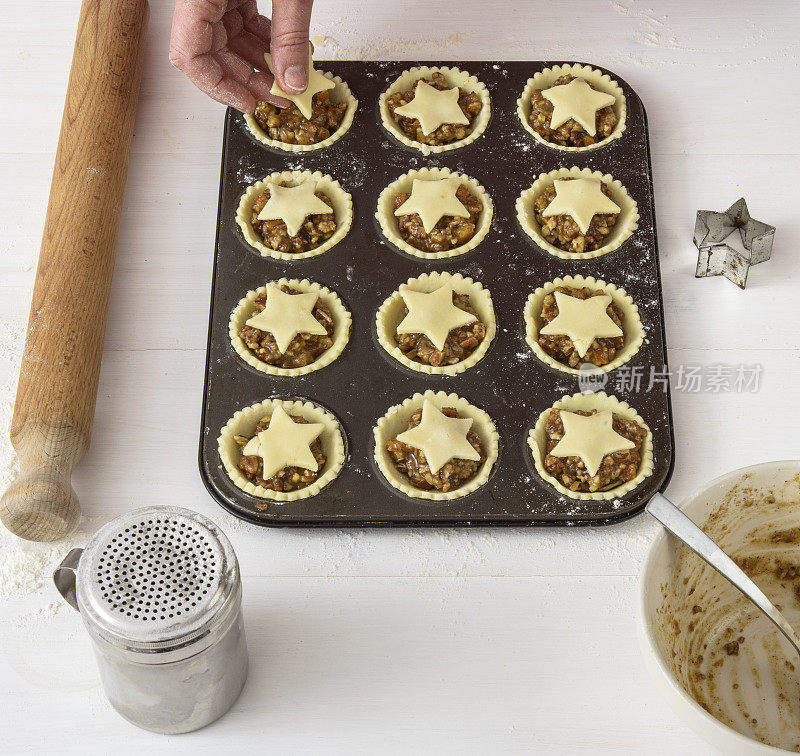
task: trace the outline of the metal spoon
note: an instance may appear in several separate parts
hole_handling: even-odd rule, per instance
[[[800,637],[787,620],[759,588],[714,541],[705,534],[696,524],[675,505],[658,492],[650,499],[645,509],[671,533],[724,577],[766,615],[793,646],[796,652],[800,655]]]

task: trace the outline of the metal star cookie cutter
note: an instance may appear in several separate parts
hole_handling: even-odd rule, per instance
[[[724,212],[698,210],[694,234],[694,242],[699,251],[695,277],[722,275],[741,288],[745,288],[750,267],[770,259],[775,231],[774,227],[751,218],[744,197],[740,199]]]

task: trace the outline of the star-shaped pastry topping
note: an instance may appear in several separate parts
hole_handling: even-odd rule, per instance
[[[397,440],[422,451],[433,474],[437,474],[446,463],[453,459],[480,460],[480,455],[468,441],[467,435],[473,423],[473,418],[452,418],[447,416],[432,402],[426,398],[423,403],[422,417],[419,425],[398,435]]]
[[[550,454],[559,457],[577,456],[582,459],[590,476],[596,475],[604,457],[617,451],[635,448],[635,444],[612,429],[613,415],[610,409],[588,416],[561,410],[560,414],[564,429],[564,435]]]
[[[458,104],[459,92],[458,86],[447,90],[440,90],[430,85],[423,80],[419,80],[416,86],[414,98],[408,103],[395,109],[395,113],[408,118],[417,119],[425,136],[429,135],[443,124],[454,124],[469,125],[469,119],[463,112]]]
[[[247,456],[260,456],[263,463],[262,479],[267,480],[284,468],[293,466],[317,472],[318,464],[310,448],[310,444],[319,437],[325,426],[320,423],[295,423],[279,404],[274,410],[267,429],[260,432],[244,446],[242,453]]]
[[[613,299],[608,295],[600,295],[582,299],[557,291],[554,294],[559,313],[555,318],[540,329],[540,333],[546,336],[568,336],[572,341],[580,357],[584,357],[595,339],[603,337],[618,337],[624,335],[622,330],[607,313],[607,308]]]
[[[307,88],[301,93],[289,93],[280,88],[276,79],[273,83],[270,93],[288,100],[295,104],[305,118],[310,119],[312,115],[312,98],[317,93],[334,88],[335,83],[322,73],[314,69],[311,54],[311,48],[309,47],[308,69],[309,75]],[[270,71],[275,75],[271,55],[267,52],[264,56]]]
[[[425,232],[430,233],[441,218],[446,215],[460,217],[469,217],[469,211],[457,197],[456,193],[462,183],[457,176],[433,180],[414,179],[410,197],[395,211],[394,215],[399,216],[417,213],[422,220]]]
[[[476,316],[457,307],[453,302],[453,287],[449,284],[445,284],[431,293],[415,291],[404,285],[400,287],[400,294],[408,309],[408,313],[397,328],[397,334],[421,333],[428,337],[438,350],[443,350],[449,331],[479,320]]]
[[[288,294],[273,284],[267,284],[267,299],[265,309],[247,320],[246,325],[272,334],[281,353],[285,353],[292,340],[300,333],[323,335],[327,333],[326,329],[314,316],[312,311],[319,297],[315,292],[295,294]]]
[[[275,182],[267,182],[267,187],[270,192],[270,197],[263,209],[258,214],[258,220],[283,220],[286,224],[289,235],[294,236],[298,233],[305,219],[311,215],[328,214],[333,212],[332,208],[316,196],[317,182],[313,180],[307,180],[295,186],[282,186]]]
[[[551,102],[554,107],[551,117],[550,128],[556,129],[568,120],[573,119],[581,125],[587,133],[594,137],[596,133],[596,115],[597,111],[615,102],[615,96],[593,89],[584,79],[576,78],[565,85],[559,85],[542,91],[542,96]]]
[[[602,192],[600,179],[593,178],[577,178],[572,180],[556,179],[554,185],[556,196],[541,214],[545,216],[569,215],[573,218],[583,234],[587,233],[592,220],[595,214],[619,213],[622,209]]]

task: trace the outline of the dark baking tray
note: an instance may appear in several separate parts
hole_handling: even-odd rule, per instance
[[[380,93],[413,62],[325,62],[319,67],[343,77],[360,103],[350,133],[328,148],[300,155],[269,149],[252,138],[241,114],[228,110],[225,122],[199,461],[202,478],[211,495],[230,513],[259,525],[282,526],[450,525],[503,524],[549,525],[608,524],[638,513],[652,494],[665,488],[672,471],[674,442],[669,394],[660,390],[646,391],[650,367],[667,368],[646,114],[638,96],[618,75],[608,72],[623,87],[627,101],[627,130],[610,145],[590,152],[570,153],[544,147],[523,130],[516,113],[516,101],[530,75],[554,62],[449,62],[477,76],[490,89],[493,116],[486,132],[469,146],[429,157],[396,142],[382,130],[377,105]],[[578,391],[577,378],[545,366],[533,354],[524,340],[523,308],[530,291],[558,276],[578,273],[595,276],[623,287],[636,301],[648,338],[629,366],[639,366],[645,375],[641,390],[626,394],[609,382],[608,390],[635,407],[653,431],[655,470],[639,487],[618,501],[580,501],[563,497],[537,476],[528,452],[527,434],[541,412],[562,396]],[[388,408],[428,388],[456,393],[489,412],[501,436],[500,455],[488,483],[472,494],[449,502],[430,502],[405,496],[386,483],[373,461],[373,426]],[[291,502],[269,502],[265,512],[254,506],[263,502],[233,486],[218,457],[217,434],[235,411],[269,397],[305,397],[331,410],[342,423],[349,455],[341,474],[317,496]],[[428,376],[405,369],[383,352],[374,334],[374,314],[384,299],[409,278],[433,269],[459,272],[481,282],[492,292],[499,332],[487,356],[475,367],[456,377]],[[329,366],[300,378],[271,377],[246,365],[233,350],[228,337],[229,314],[246,292],[282,276],[308,278],[336,291],[353,314],[351,339],[343,354]],[[514,200],[543,172],[573,165],[600,170],[620,179],[640,208],[639,229],[620,249],[588,261],[561,260],[538,248],[517,225]],[[437,262],[407,256],[386,242],[373,219],[380,190],[402,173],[423,166],[445,166],[473,177],[487,189],[496,206],[489,236],[471,253]],[[289,263],[262,257],[245,243],[234,219],[238,203],[247,186],[270,173],[289,169],[319,170],[337,179],[354,198],[354,223],[346,239],[321,256]]]

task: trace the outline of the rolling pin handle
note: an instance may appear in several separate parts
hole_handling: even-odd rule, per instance
[[[81,514],[80,503],[71,485],[68,475],[54,467],[44,466],[20,475],[9,487],[0,501],[0,521],[12,533],[25,540],[38,541],[48,541],[59,540],[68,536],[78,527]]]
[[[8,530],[23,539],[37,541],[58,540],[67,536],[77,528],[81,514],[79,501],[71,485],[71,473],[88,448],[88,438],[72,424],[30,422],[11,438],[20,462],[20,474],[0,499],[0,520]]]

